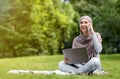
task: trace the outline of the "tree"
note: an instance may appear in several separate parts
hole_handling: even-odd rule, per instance
[[[31,54],[31,51],[27,50],[32,47],[31,46],[29,43],[31,40],[31,28],[30,30],[31,21],[29,17],[32,4],[31,5],[30,0],[24,0],[25,1],[21,0],[1,0],[2,4],[3,2],[4,4],[5,5],[1,6],[1,13],[0,17],[1,15],[0,26],[0,30],[2,33],[0,35],[1,36],[0,41],[1,39],[0,48],[1,46],[0,51],[1,57],[6,56],[12,57],[13,56],[21,56]],[[29,1],[29,3],[27,2]]]
[[[67,4],[59,1],[59,0],[17,0],[1,0],[0,3],[5,4],[0,7],[1,14],[0,15],[0,32],[1,30],[0,39],[0,57],[13,57],[30,55],[49,54],[51,55],[60,53],[60,51],[63,47],[64,49],[64,44],[70,37],[70,33],[72,30],[76,25],[73,20],[75,15],[75,13],[71,5],[68,2]]]
[[[40,45],[39,48],[40,53],[53,55],[54,54],[60,53],[61,49],[64,48],[64,44],[70,36],[70,31],[71,31],[73,27],[74,29],[75,23],[74,24],[73,20],[75,13],[72,7],[69,3],[67,4],[64,3],[59,0],[58,1],[54,0],[53,1],[47,0],[41,1],[43,0],[35,0],[33,7],[32,6],[31,18],[33,22],[33,26],[32,27],[34,36],[38,39]]]
[[[71,4],[74,6],[76,11],[81,15],[88,15],[92,17],[93,19],[94,25],[94,29],[99,32],[101,33],[103,41],[103,52],[101,53],[119,53],[120,51],[120,43],[119,45],[120,41],[119,38],[120,40],[119,34],[120,36],[120,31],[119,33],[120,27],[119,29],[120,23],[119,24],[120,20],[119,7],[119,0],[107,0],[105,3],[104,0],[99,1],[97,0],[71,0]]]

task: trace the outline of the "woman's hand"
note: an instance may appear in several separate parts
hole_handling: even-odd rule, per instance
[[[64,60],[65,64],[68,64],[68,60],[69,61],[67,57],[65,57]]]
[[[90,26],[87,27],[88,31],[88,34],[94,34],[95,33],[93,27],[91,23]]]

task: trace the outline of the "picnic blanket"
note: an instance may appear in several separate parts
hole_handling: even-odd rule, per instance
[[[37,70],[9,70],[8,73],[17,74],[45,74],[49,75],[52,74],[65,75],[71,75],[76,73],[69,73],[58,70],[41,70],[43,71]]]
[[[8,73],[12,73],[12,74],[47,74],[47,75],[50,75],[50,74],[57,74],[57,75],[73,75],[73,74],[77,74],[73,72],[73,73],[67,73],[67,72],[64,72],[59,70],[9,70]],[[104,72],[104,71],[103,72],[94,71],[92,74],[94,74],[94,75],[104,75],[104,74],[110,74],[108,72]],[[86,74],[86,75],[90,75],[90,74]],[[84,74],[85,75],[85,74]]]

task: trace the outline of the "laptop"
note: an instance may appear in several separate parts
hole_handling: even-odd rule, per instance
[[[64,57],[65,57],[69,60],[68,63],[71,64],[85,63],[88,62],[88,56],[85,48],[73,48],[69,49],[64,49],[62,50]]]

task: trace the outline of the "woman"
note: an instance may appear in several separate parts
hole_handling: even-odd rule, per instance
[[[72,65],[67,63],[67,61],[68,61],[66,57],[63,62],[62,60],[59,64],[59,69],[62,71],[72,73],[78,74],[78,73],[82,74],[80,73],[88,73],[86,74],[93,72],[95,73],[97,70],[97,74],[99,70],[99,73],[102,73],[100,59],[99,55],[102,50],[102,39],[100,34],[94,31],[93,26],[93,22],[91,18],[92,17],[86,16],[82,16],[79,21],[80,29],[80,35],[76,37],[73,41],[72,49],[73,48],[81,48],[85,47],[89,58],[89,61],[87,63],[83,63],[73,64]]]

